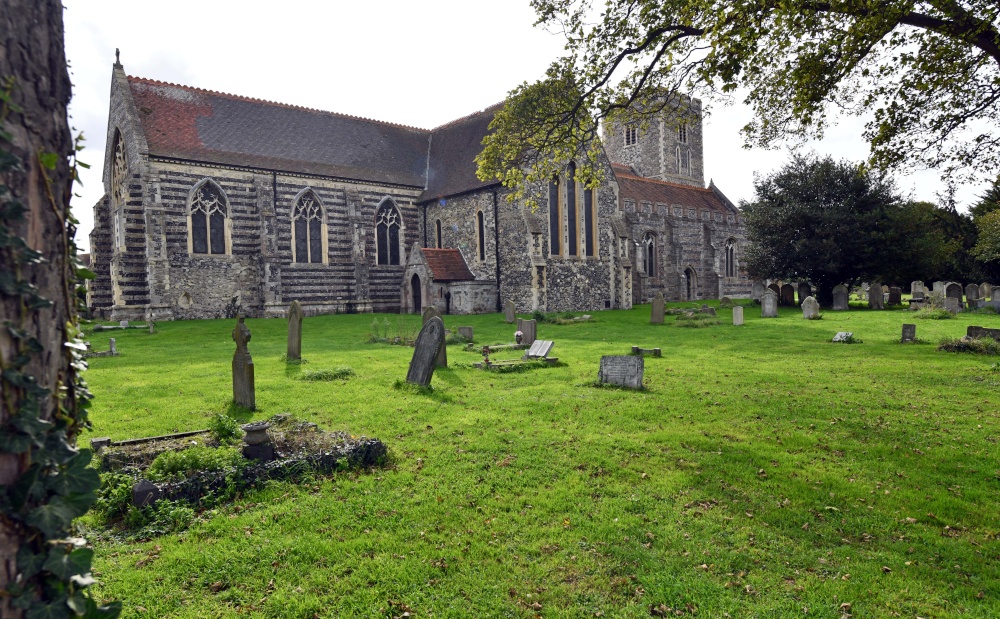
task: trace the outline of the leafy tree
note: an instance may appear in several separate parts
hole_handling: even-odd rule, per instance
[[[58,0],[4,0],[0,20],[0,316],[4,322],[0,331],[0,583],[0,617],[113,617],[120,607],[99,607],[86,591],[93,580],[89,570],[93,551],[71,533],[71,520],[89,510],[100,482],[96,471],[88,467],[90,451],[76,449],[76,436],[87,426],[88,391],[79,373],[86,367],[78,352],[83,348],[75,324],[75,222],[69,213],[69,198],[76,171],[74,145],[66,118],[71,86],[63,48],[62,5]]]
[[[829,124],[828,109],[855,115],[872,114],[863,136],[871,143],[870,163],[882,170],[920,166],[943,168],[946,174],[995,174],[1000,158],[1000,138],[995,131],[1000,118],[1000,4],[993,0],[607,0],[596,13],[590,0],[532,0],[540,26],[566,33],[566,55],[553,63],[543,80],[516,88],[498,113],[478,161],[480,178],[496,178],[523,194],[526,181],[546,180],[554,172],[552,161],[532,154],[589,152],[600,120],[618,113],[630,120],[648,119],[666,105],[683,106],[678,94],[724,98],[742,88],[757,117],[742,130],[747,145],[769,147],[786,138],[820,137]]]
[[[859,165],[816,156],[794,155],[791,161],[775,173],[755,180],[754,201],[741,203],[749,242],[745,260],[747,271],[751,277],[809,281],[816,285],[821,304],[831,302],[834,285],[881,277],[892,268],[894,252],[893,242],[900,240],[893,221],[902,218],[902,204],[891,181],[865,171]]]
[[[995,275],[1000,269],[1000,210],[994,210],[979,218],[976,223],[978,234],[977,242],[972,252],[976,258],[992,267],[991,274]]]
[[[1000,210],[1000,177],[998,177],[991,186],[979,199],[977,203],[970,207],[970,214],[975,220],[997,210]]]

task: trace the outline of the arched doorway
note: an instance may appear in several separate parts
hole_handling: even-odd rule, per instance
[[[685,271],[686,297],[686,300],[694,300],[697,295],[697,289],[696,274],[692,268],[688,267]]]
[[[422,311],[421,284],[419,276],[415,273],[411,279],[410,285],[411,285],[412,296],[414,313],[421,313]]]

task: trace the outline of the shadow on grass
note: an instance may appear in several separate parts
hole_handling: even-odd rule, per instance
[[[227,415],[242,424],[250,421],[253,415],[254,411],[239,405],[232,401],[228,405],[226,412]]]
[[[450,395],[444,394],[436,390],[431,386],[426,387],[410,383],[402,379],[397,379],[393,385],[393,389],[400,392],[423,396],[437,401],[443,403],[451,403],[455,399]],[[435,373],[439,378],[443,371],[439,369]]]

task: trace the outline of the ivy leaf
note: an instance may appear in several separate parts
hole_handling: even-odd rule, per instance
[[[45,554],[38,553],[34,553],[27,544],[20,546],[17,555],[17,567],[22,579],[26,580],[31,578],[41,570],[46,560]]]
[[[82,619],[115,619],[120,615],[122,608],[121,603],[116,601],[111,603],[106,606],[98,606],[91,598],[87,598],[87,610]]]
[[[42,531],[47,538],[61,537],[61,533],[66,529],[73,518],[77,516],[76,509],[60,497],[55,497],[49,503],[38,507],[30,512],[25,520],[27,524]]]
[[[76,493],[70,494],[64,497],[55,497],[53,500],[61,499],[66,507],[71,510],[73,514],[72,518],[84,515],[96,501],[97,497],[95,492],[86,492],[84,493]]]
[[[51,491],[59,495],[66,496],[72,494],[83,494],[94,490],[100,487],[100,478],[98,472],[88,466],[92,457],[92,452],[88,448],[79,452],[68,464],[65,470],[59,474],[52,476],[47,480],[46,485]]]
[[[64,548],[58,546],[53,548],[44,564],[43,569],[49,571],[61,580],[65,581],[77,575],[90,573],[93,550],[88,548],[79,548],[67,553]]]
[[[44,152],[39,154],[39,161],[43,167],[50,170],[54,170],[58,162],[58,154],[49,152]]]
[[[67,606],[72,610],[75,615],[80,616],[85,615],[87,608],[87,600],[81,592],[78,591],[69,596],[67,602]]]
[[[32,444],[32,440],[30,436],[19,432],[5,432],[0,435],[0,452],[18,454],[29,450]]]
[[[31,466],[17,481],[12,489],[10,497],[11,497],[12,505],[16,510],[20,510],[36,488],[36,486],[41,467],[36,463]]]
[[[25,615],[25,619],[69,619],[70,613],[66,597],[62,597],[49,604],[40,604],[34,605],[29,609]]]

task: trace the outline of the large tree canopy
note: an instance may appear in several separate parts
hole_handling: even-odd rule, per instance
[[[496,178],[517,189],[527,181],[547,179],[555,170],[553,164],[533,152],[562,155],[590,150],[599,120],[615,113],[647,117],[678,93],[712,97],[747,89],[746,101],[757,115],[743,130],[747,145],[770,147],[785,138],[822,136],[831,110],[858,115],[870,114],[864,136],[871,144],[870,163],[882,170],[920,166],[940,167],[947,174],[995,174],[1000,158],[1000,3],[989,0],[608,0],[597,13],[590,0],[532,0],[540,26],[565,32],[567,55],[553,63],[543,81],[522,85],[510,93],[507,106],[497,116],[478,165],[481,178]]]

